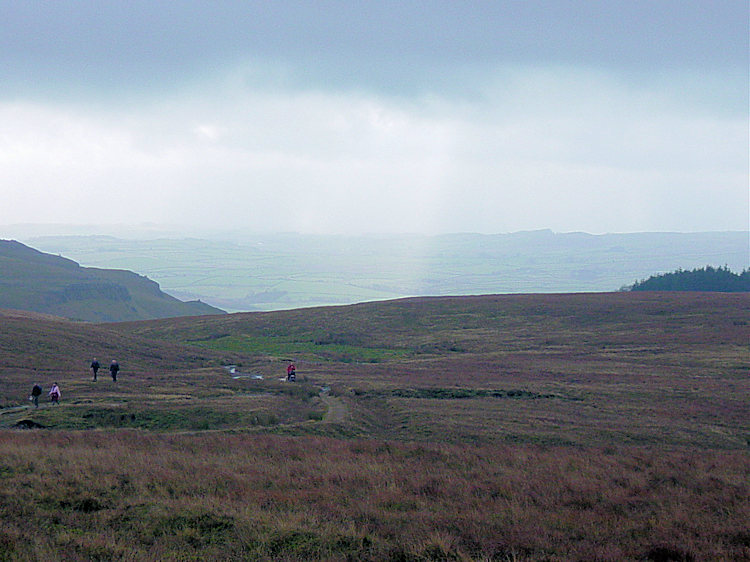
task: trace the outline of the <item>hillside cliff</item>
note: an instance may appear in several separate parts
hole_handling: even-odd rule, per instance
[[[0,308],[26,310],[59,316],[70,319],[97,322],[110,322],[214,314],[220,314],[224,311],[198,301],[184,302],[163,292],[156,282],[130,271],[80,267],[78,263],[65,258],[44,253],[12,240],[0,240]]]

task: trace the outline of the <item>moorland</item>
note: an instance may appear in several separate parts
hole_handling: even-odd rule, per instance
[[[92,324],[15,311],[0,313],[0,560],[186,560],[191,559],[334,560],[750,560],[750,378],[750,296],[746,293],[606,293],[416,298],[342,306],[116,323]],[[55,380],[62,388],[62,404],[33,406],[26,398],[34,381],[47,388]],[[123,367],[116,383],[103,372],[95,383],[87,366],[93,357],[118,360]],[[282,381],[288,360],[297,362],[297,383]]]

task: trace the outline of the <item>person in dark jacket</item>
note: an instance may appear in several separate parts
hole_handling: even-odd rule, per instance
[[[117,380],[117,375],[120,368],[118,363],[117,361],[113,359],[109,367],[112,379],[115,383]]]
[[[39,396],[40,396],[42,392],[42,388],[39,384],[35,384],[32,389],[30,397],[34,404],[35,408],[38,408],[38,404]]]
[[[93,381],[96,382],[97,380],[97,374],[100,367],[100,364],[96,358],[94,358],[90,366],[90,367],[93,372]]]

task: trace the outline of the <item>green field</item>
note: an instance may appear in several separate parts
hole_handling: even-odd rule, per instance
[[[197,559],[334,560],[750,560],[750,402],[750,297],[746,294],[611,293],[567,295],[517,295],[412,299],[347,306],[111,324],[70,323],[21,313],[2,313],[0,337],[0,560],[180,560]],[[62,404],[32,407],[26,398],[34,380],[48,388],[53,379],[62,386]],[[87,365],[95,354],[105,363],[115,356],[123,368],[116,384],[103,372],[94,384]],[[289,358],[298,366],[298,383],[281,381]]]

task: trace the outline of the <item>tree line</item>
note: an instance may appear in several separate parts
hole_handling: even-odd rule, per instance
[[[732,272],[727,266],[715,268],[711,266],[706,266],[688,271],[680,269],[674,272],[655,275],[643,280],[635,282],[629,290],[636,291],[696,291],[719,292],[750,292],[750,269],[737,273]]]

